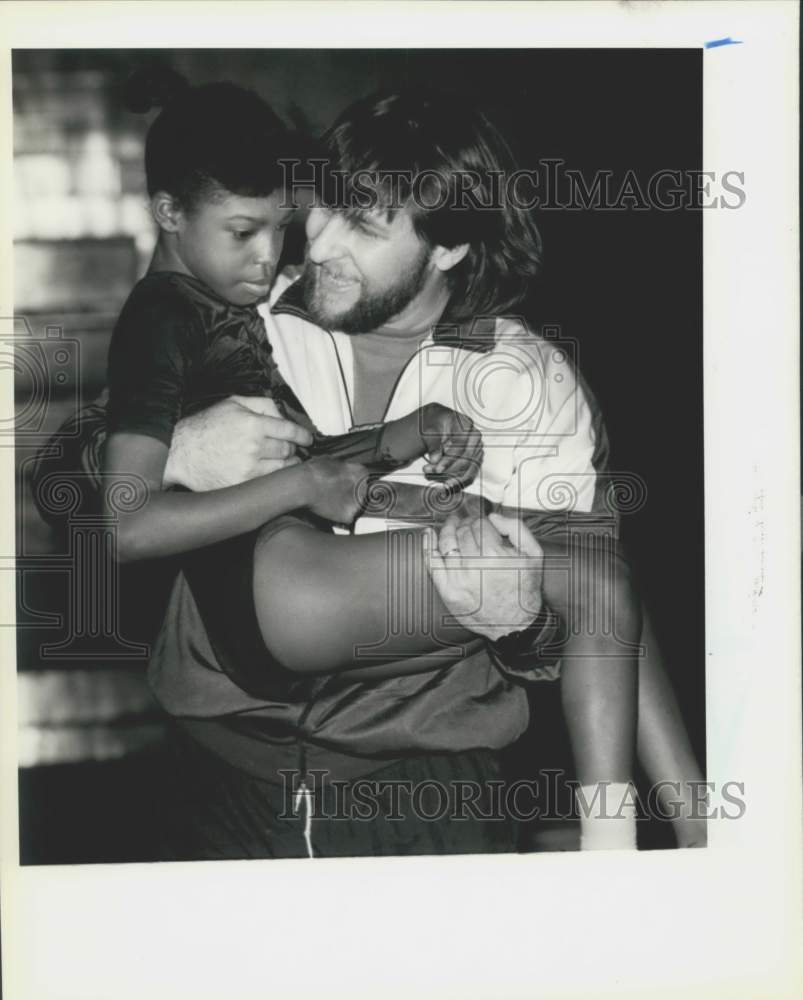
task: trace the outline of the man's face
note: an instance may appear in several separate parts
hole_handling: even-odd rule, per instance
[[[266,197],[257,198],[226,194],[219,199],[203,201],[189,212],[179,212],[177,232],[177,252],[188,270],[228,302],[243,306],[252,304],[267,296],[274,281],[277,263],[283,247],[284,233],[293,211],[281,206],[285,203],[283,193],[278,191]]]
[[[400,313],[434,280],[438,280],[430,261],[431,251],[415,232],[408,211],[398,211],[391,222],[380,212],[368,213],[358,219],[350,219],[344,214],[316,207],[309,212],[306,229],[308,244],[302,281],[307,310],[318,325],[350,333],[361,333],[376,329]]]

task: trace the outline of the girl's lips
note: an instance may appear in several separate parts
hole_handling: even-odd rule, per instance
[[[270,289],[272,282],[265,280],[260,280],[258,281],[244,281],[243,284],[252,291],[262,294],[266,292]]]

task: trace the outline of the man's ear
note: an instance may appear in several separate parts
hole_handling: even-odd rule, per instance
[[[151,210],[154,220],[161,229],[169,233],[175,233],[179,228],[183,215],[182,211],[174,197],[165,191],[158,191],[151,197]]]
[[[431,260],[438,269],[443,272],[449,271],[464,259],[470,248],[470,244],[466,243],[449,248],[437,244],[432,253]]]

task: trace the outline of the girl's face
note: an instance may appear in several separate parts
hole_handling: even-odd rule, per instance
[[[228,302],[242,306],[253,304],[267,295],[273,283],[284,240],[284,233],[294,211],[287,207],[284,191],[278,190],[265,197],[244,197],[227,193],[215,200],[204,200],[189,212],[179,211],[176,216],[175,251],[186,269]]]

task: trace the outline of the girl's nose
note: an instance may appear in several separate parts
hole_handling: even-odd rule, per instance
[[[266,264],[271,265],[277,262],[283,246],[284,234],[283,230],[265,232],[261,234],[255,245],[255,258],[258,263],[262,265]]]

